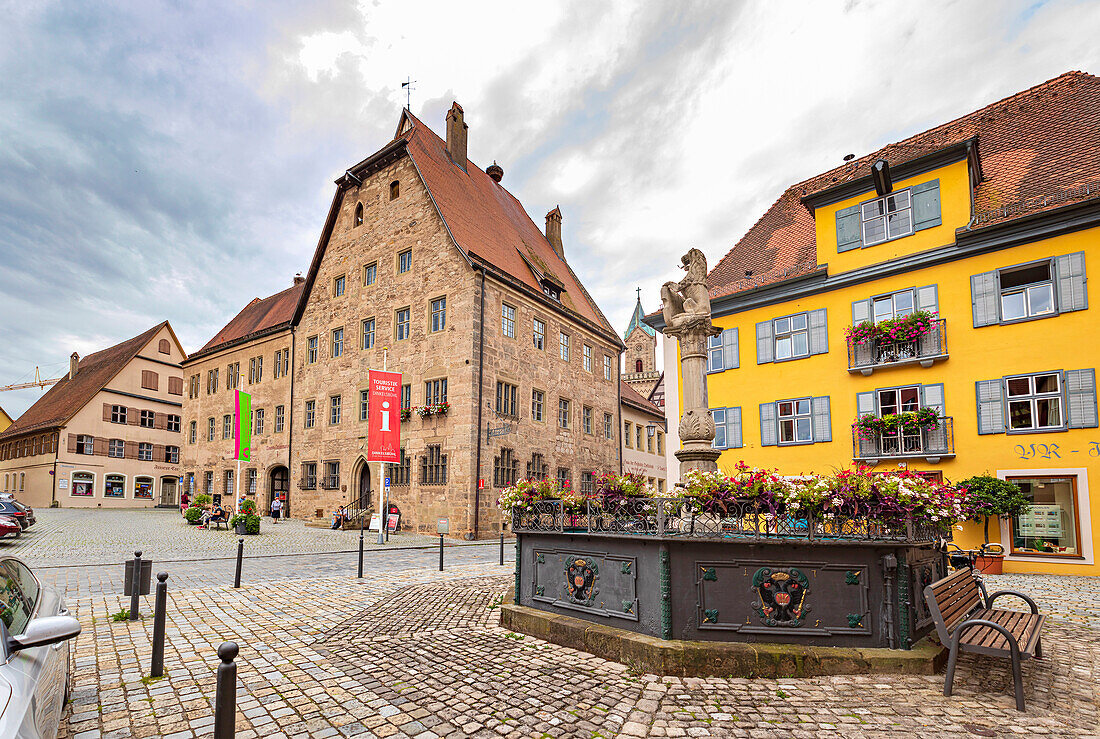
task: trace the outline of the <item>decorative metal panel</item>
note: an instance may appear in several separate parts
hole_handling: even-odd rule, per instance
[[[611,617],[639,621],[639,604],[637,591],[637,558],[603,552],[572,549],[537,549],[531,552],[531,597],[533,601],[604,617]]]

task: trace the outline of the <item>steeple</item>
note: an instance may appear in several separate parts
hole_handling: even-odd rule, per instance
[[[640,300],[640,287],[636,288],[637,294],[637,299],[635,308],[625,332],[624,333],[624,340],[628,337],[635,328],[640,328],[650,336],[655,338],[655,330],[651,327],[643,322],[644,312]]]

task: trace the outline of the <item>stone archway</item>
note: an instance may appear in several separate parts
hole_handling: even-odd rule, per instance
[[[370,464],[363,462],[360,468],[358,479],[357,494],[355,498],[355,506],[361,510],[369,508],[372,500],[371,479]]]
[[[290,478],[288,468],[280,465],[271,469],[269,473],[269,484],[268,488],[269,492],[266,509],[263,513],[269,513],[271,509],[271,504],[275,497],[280,497],[282,500],[282,505],[281,516],[289,518],[290,514]]]

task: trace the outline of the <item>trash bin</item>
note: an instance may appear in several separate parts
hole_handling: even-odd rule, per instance
[[[152,561],[147,559],[142,559],[139,577],[139,595],[148,595],[150,591],[152,567]],[[130,596],[133,594],[134,570],[134,559],[125,561],[124,596]]]

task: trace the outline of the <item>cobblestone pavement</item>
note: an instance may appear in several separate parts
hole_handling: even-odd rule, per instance
[[[73,701],[62,735],[81,738],[137,736],[197,737],[211,734],[216,645],[230,638],[240,642],[237,737],[256,737],[544,737],[651,736],[832,737],[1086,736],[1100,731],[1100,629],[1052,618],[1044,637],[1045,660],[1024,663],[1028,712],[1015,712],[1007,662],[965,655],[960,660],[955,697],[942,697],[942,676],[851,676],[797,680],[683,679],[636,674],[624,666],[500,629],[496,605],[510,583],[510,565],[498,566],[492,546],[454,551],[468,560],[437,573],[430,552],[390,552],[372,559],[365,581],[343,576],[267,579],[235,590],[221,585],[171,590],[164,680],[142,679],[148,670],[152,620],[115,623],[107,617],[124,605],[117,591],[83,595],[70,600],[86,631],[77,640]]]
[[[177,561],[236,556],[237,537],[231,532],[201,529],[187,524],[175,510],[151,509],[92,510],[91,509],[36,509],[37,523],[18,538],[0,539],[0,553],[18,556],[35,566],[112,563],[124,561],[136,550],[157,561]],[[246,538],[248,554],[279,554],[348,551],[358,548],[358,531],[338,531],[308,527],[298,520],[285,520],[276,525],[267,517],[261,522],[261,533]],[[401,533],[391,536],[389,546],[432,544],[436,537]],[[377,546],[377,531],[367,537],[365,541],[368,548]]]

